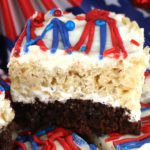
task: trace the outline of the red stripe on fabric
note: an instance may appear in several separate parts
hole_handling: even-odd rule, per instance
[[[68,0],[72,5],[76,6],[80,6],[83,0]]]
[[[147,138],[150,137],[150,133],[147,133],[147,134],[134,138],[128,138],[120,140],[114,141],[113,144],[115,145],[124,143],[132,141],[139,141]]]
[[[145,75],[146,76],[150,76],[150,72],[145,72],[144,76]]]
[[[0,6],[2,10],[2,15],[4,23],[5,28],[6,36],[12,40],[16,40],[15,39],[17,35],[17,33],[16,33],[13,21],[10,10],[8,2],[8,0],[1,0],[1,2]]]
[[[142,117],[141,120],[143,122],[149,120],[150,120],[150,116],[145,116],[147,117]]]
[[[47,10],[50,10],[54,8],[58,8],[56,4],[51,0],[41,0],[41,1]]]
[[[142,108],[149,107],[150,107],[150,103],[145,103],[141,102],[141,104]]]
[[[35,11],[30,1],[31,0],[18,0],[18,2],[21,8],[23,14],[25,18],[26,19],[27,19],[34,14]]]

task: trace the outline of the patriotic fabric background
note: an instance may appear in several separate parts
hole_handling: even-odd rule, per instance
[[[145,30],[145,45],[146,45],[150,46],[150,0],[0,0],[0,68],[7,70],[6,66],[10,52],[14,44],[22,30],[26,20],[36,11],[46,12],[46,11],[57,7],[67,11],[75,13],[73,14],[85,13],[94,8],[107,9],[105,10],[113,11],[117,13],[123,13],[127,16],[131,18],[131,20],[136,20],[140,26],[144,28]]]

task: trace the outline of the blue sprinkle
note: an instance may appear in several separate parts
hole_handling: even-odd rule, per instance
[[[106,24],[106,22],[105,21],[97,20],[95,22],[96,25],[101,26]]]
[[[82,46],[81,48],[81,52],[84,52],[86,50],[86,46]]]
[[[94,144],[91,144],[89,145],[91,150],[97,150],[97,149]]]
[[[49,12],[52,16],[54,14],[55,10],[58,10],[55,8],[49,11],[51,12]]]
[[[0,91],[3,91],[1,92],[5,91],[3,87],[1,85],[0,87]]]
[[[40,132],[39,130],[36,134],[36,136],[44,136],[42,135],[46,134],[46,130],[41,130]]]
[[[70,51],[69,50],[68,54],[72,54],[74,52]]]
[[[29,49],[26,45],[23,50],[23,54],[27,54],[29,51]]]
[[[5,81],[1,80],[0,79],[0,84],[5,90],[6,91],[10,91],[10,87]]]
[[[131,150],[127,147],[125,147],[124,150]]]
[[[68,31],[70,31],[74,30],[75,26],[75,23],[72,21],[70,20],[65,23],[65,27],[66,27]]]
[[[74,133],[72,133],[72,136],[75,143],[80,146],[84,145],[88,145],[88,143],[76,134]]]
[[[101,56],[100,54],[99,59],[102,60],[103,58],[102,54]]]

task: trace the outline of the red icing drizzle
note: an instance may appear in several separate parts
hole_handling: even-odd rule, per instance
[[[50,132],[46,133],[47,137],[47,139],[45,140],[40,139],[40,137],[35,135],[32,136],[33,140],[39,145],[41,146],[41,150],[56,150],[56,146],[54,142],[54,141],[58,141],[62,147],[66,150],[81,150],[73,141],[73,139],[71,133],[73,133],[62,128],[58,128]],[[15,146],[21,147],[24,150],[26,150],[26,147],[24,143],[20,142],[15,142]],[[19,135],[22,136],[27,135],[31,135],[31,132],[20,132]]]
[[[18,39],[15,45],[13,52],[13,56],[18,57],[20,56],[20,52],[21,48],[20,48],[24,38],[26,34],[26,30],[27,26],[26,24],[25,26],[22,33],[21,34]]]
[[[115,145],[124,143],[132,141],[139,141],[147,138],[150,137],[150,133],[146,133],[148,134],[145,134],[139,137],[133,138],[128,138],[115,141],[113,141],[114,146]]]
[[[31,27],[30,31],[31,35],[31,39],[32,39],[36,38],[35,29],[38,27],[42,27],[43,25],[44,18],[44,14],[39,12],[38,12],[37,16],[33,19],[31,17]],[[13,53],[13,54],[15,57],[19,57],[20,55],[20,49],[22,48],[20,48],[24,38],[26,34],[27,25],[25,25],[24,29],[20,36],[19,37],[19,38],[16,43],[15,46]],[[37,41],[37,44],[40,46],[41,50],[46,51],[47,49],[47,48],[42,40],[41,39]]]
[[[21,147],[22,149],[23,150],[27,150],[27,149],[24,143],[19,142],[15,141],[14,145],[17,146]]]
[[[113,48],[108,50],[105,50],[104,56],[105,54],[105,56],[112,53],[114,54],[113,58],[119,58],[121,52],[123,53],[123,57],[125,58],[127,57],[127,53],[123,45],[123,43],[120,34],[116,25],[116,23],[115,19],[109,17],[109,12],[107,11],[96,9],[93,10],[86,14],[86,20],[88,21],[82,34],[80,38],[80,39],[75,46],[70,48],[70,49],[66,51],[69,51],[78,50],[82,45],[86,38],[88,37],[88,41],[87,46],[85,53],[88,54],[90,51],[91,45],[93,41],[94,33],[94,29],[95,21],[98,20],[103,20],[107,22],[109,26],[111,35],[112,42]]]
[[[104,142],[108,142],[119,138],[123,136],[122,134],[116,133],[107,134],[110,136],[104,140],[106,141]]]
[[[140,45],[136,40],[132,39],[131,40],[130,42],[135,45],[137,46],[141,46]]]

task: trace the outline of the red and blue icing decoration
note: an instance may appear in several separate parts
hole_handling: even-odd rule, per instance
[[[116,149],[117,150],[129,150],[139,148],[145,144],[148,143],[150,143],[150,103],[141,103],[142,109],[141,108],[142,114],[146,113],[147,110],[148,113],[146,115],[141,118],[141,135],[134,137],[127,137],[129,138],[125,137],[124,138],[122,137],[126,135],[123,135],[116,133],[109,134],[109,137],[105,139],[106,144],[108,142],[112,142],[114,146]]]
[[[122,54],[125,59],[127,57],[127,53],[125,49],[118,29],[116,24],[116,20],[112,18],[109,17],[109,11],[99,10],[100,9],[95,9],[86,14],[85,20],[87,21],[87,22],[79,40],[74,46],[70,44],[69,36],[68,32],[74,30],[75,28],[75,23],[71,20],[70,20],[65,23],[63,22],[58,18],[62,16],[62,11],[59,9],[54,9],[50,11],[50,14],[54,16],[50,23],[46,26],[41,35],[37,36],[36,37],[35,30],[38,27],[43,27],[44,18],[44,14],[39,12],[35,18],[30,18],[27,22],[23,31],[15,45],[14,56],[19,57],[20,55],[20,47],[25,36],[26,36],[26,43],[23,51],[25,54],[28,53],[28,47],[35,44],[39,45],[42,50],[44,51],[48,50],[48,49],[42,40],[45,35],[49,30],[53,30],[53,35],[52,46],[50,49],[51,53],[55,53],[58,47],[59,39],[59,32],[63,43],[65,51],[69,53],[73,51],[78,51],[80,50],[86,54],[90,53],[91,47],[93,42],[95,30],[95,26],[99,26],[100,28],[100,47],[99,58],[101,59],[105,56],[110,55],[108,54],[112,54],[115,59],[119,58]],[[107,26],[105,25],[109,26],[112,43],[113,47],[107,50],[105,50],[106,44],[106,32]],[[134,40],[130,41],[137,45],[138,43]],[[82,19],[80,20],[83,20],[83,16]]]
[[[97,150],[97,149],[94,144],[89,144],[84,140],[76,134],[75,133],[68,130],[66,130],[63,128],[48,128],[43,130],[42,130],[38,132],[34,135],[32,135],[30,131],[22,132],[18,133],[19,136],[17,138],[14,144],[15,144],[15,148],[17,148],[17,150],[27,150],[27,145],[24,143],[29,142],[31,145],[33,150],[39,150],[39,146],[41,150],[56,150],[56,141],[66,150],[81,150],[81,148],[85,146],[90,148],[88,149],[91,150]]]

